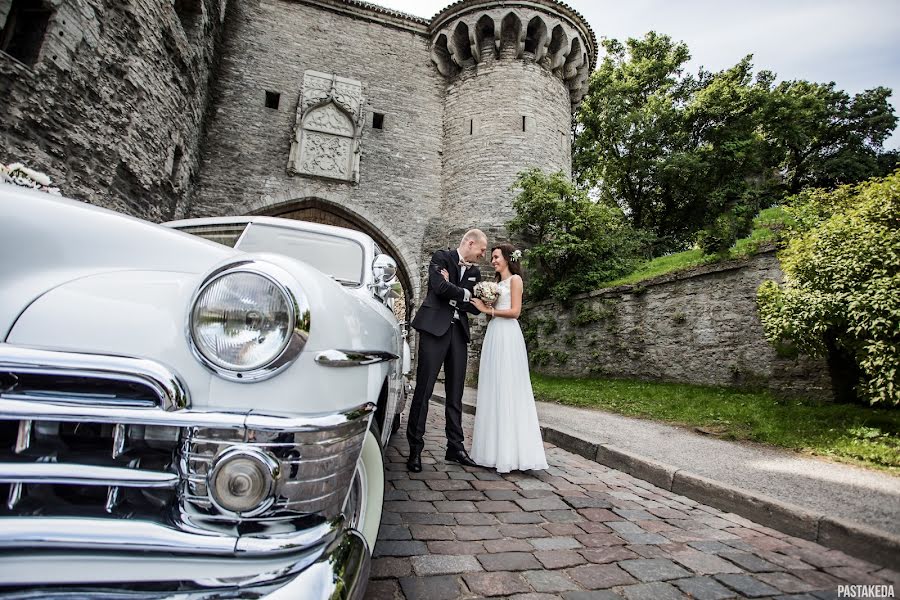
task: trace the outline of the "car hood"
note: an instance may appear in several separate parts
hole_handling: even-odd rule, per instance
[[[261,381],[235,382],[214,375],[193,355],[187,328],[192,297],[207,275],[153,270],[120,270],[87,276],[63,283],[41,295],[23,311],[6,337],[8,344],[73,352],[149,359],[170,369],[187,388],[192,410],[246,411],[251,408],[267,413],[320,414],[356,407],[367,398],[360,391],[372,387],[370,398],[376,400],[384,377],[375,378],[373,369],[327,369],[314,361],[319,351],[339,349],[386,351],[401,355],[396,329],[376,317],[363,300],[343,290],[337,283],[307,264],[277,254],[241,254],[241,258],[263,261],[283,268],[302,289],[309,306],[311,327],[307,342],[296,361],[275,376]]]
[[[131,270],[203,273],[213,265],[238,252],[230,248],[118,213],[86,204],[7,184],[0,184],[0,340],[5,339],[19,315],[36,299],[48,291],[73,280],[113,271]]]

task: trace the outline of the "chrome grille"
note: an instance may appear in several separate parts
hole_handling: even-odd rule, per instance
[[[152,361],[137,358],[56,351],[0,344],[0,393],[6,398],[24,400],[47,400],[69,404],[81,404],[95,406],[111,406],[158,407],[164,410],[174,410],[187,407],[190,402],[183,385],[171,371]]]
[[[48,421],[32,419],[7,420],[0,414],[0,472],[0,498],[3,502],[0,513],[19,515],[42,515],[99,514],[122,515],[141,513],[155,513],[175,501],[179,478],[173,466],[181,431],[175,427],[130,425],[111,423]]]
[[[121,407],[170,411],[186,407],[189,399],[175,376],[155,362],[134,358],[73,353],[0,344],[0,457],[0,499],[5,500],[0,508],[6,515],[137,514],[157,511],[174,500],[178,481],[173,459],[180,437],[179,428],[98,421],[71,417],[85,408],[111,412]],[[7,403],[37,410],[20,415],[2,409]],[[42,411],[39,407],[51,404],[54,410]]]
[[[11,345],[0,344],[0,493],[0,549],[24,543],[3,533],[3,521],[25,531],[23,518],[33,520],[37,528],[53,528],[45,519],[138,519],[146,525],[154,523],[167,530],[195,534],[204,529],[216,534],[235,537],[292,533],[301,521],[305,527],[339,517],[375,406],[367,404],[346,413],[311,417],[194,411],[188,408],[188,399],[176,377],[158,365],[135,359],[91,356],[24,349],[23,355],[11,359]],[[238,443],[262,449],[280,463],[272,507],[251,518],[221,512],[209,499],[206,477],[216,456]],[[148,373],[116,379],[109,364]],[[71,382],[77,393],[61,389]],[[60,377],[60,364],[66,365],[66,377]],[[40,378],[41,368],[49,372],[45,381]]]

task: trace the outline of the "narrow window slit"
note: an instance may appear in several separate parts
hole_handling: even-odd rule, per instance
[[[269,91],[265,91],[265,106],[268,108],[277,110],[279,108],[280,100],[280,93]]]

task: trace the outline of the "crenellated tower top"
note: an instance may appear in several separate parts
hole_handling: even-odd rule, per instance
[[[495,0],[460,0],[444,9],[432,19],[429,28],[431,39],[431,57],[441,75],[451,79],[483,62],[497,57],[514,58],[535,62],[561,79],[568,87],[573,112],[587,91],[589,76],[596,62],[597,46],[593,31],[581,15],[566,4],[552,0],[499,1]]]

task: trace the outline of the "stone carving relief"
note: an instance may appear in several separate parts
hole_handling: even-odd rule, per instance
[[[305,71],[288,169],[293,174],[331,178],[345,181],[358,182],[360,149],[359,142],[363,117],[363,101],[362,86],[360,82],[314,71]]]
[[[335,103],[329,103],[311,110],[304,119],[304,128],[344,136],[352,137],[354,133],[354,127],[347,114],[336,108]]]
[[[305,174],[342,179],[350,179],[348,171],[348,157],[350,153],[350,139],[341,137],[326,135],[316,132],[307,132],[299,172]]]

